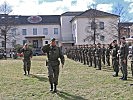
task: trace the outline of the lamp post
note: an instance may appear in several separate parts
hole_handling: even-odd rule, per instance
[[[94,46],[96,43],[96,35],[95,37],[96,33],[96,26],[95,17],[92,21],[91,25],[91,29],[92,29],[94,34],[93,34]]]
[[[96,35],[95,37],[96,33],[96,27],[95,16],[94,16],[92,21],[91,24],[91,29],[93,30],[94,34],[93,33],[94,46],[94,65],[96,69],[96,58],[95,54],[96,50]]]

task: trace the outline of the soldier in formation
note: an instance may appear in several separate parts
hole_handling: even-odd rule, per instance
[[[119,54],[120,58],[120,65],[123,76],[119,79],[126,80],[127,80],[127,73],[128,75],[127,70],[127,58],[129,50],[128,49],[128,45],[126,44],[125,37],[122,37],[120,43],[121,41],[120,48],[120,56]]]

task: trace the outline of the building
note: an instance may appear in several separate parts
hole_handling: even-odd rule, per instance
[[[120,37],[124,37],[128,38],[133,37],[133,22],[122,22],[120,23],[119,23]]]
[[[78,12],[66,12],[60,15],[43,15],[31,16],[5,15],[7,16],[1,14],[0,17],[0,24],[1,30],[4,25],[7,25],[7,23],[10,19],[14,23],[7,32],[12,35],[7,43],[7,47],[9,48],[13,48],[15,46],[14,45],[18,44],[22,45],[27,42],[27,43],[31,44],[34,48],[38,48],[49,43],[51,38],[55,37],[58,40],[56,41],[58,45],[62,44],[65,46],[77,45],[86,44],[93,44],[94,42],[94,28],[95,30],[95,42],[98,43],[98,42],[106,44],[111,43],[113,39],[117,39],[118,37],[118,32],[114,26],[116,25],[117,28],[118,24],[118,20],[119,16],[105,12],[93,9],[89,9],[89,10]],[[4,45],[5,41],[1,38],[0,39],[0,47],[4,47]],[[95,23],[95,26],[92,24]],[[2,29],[1,32],[2,34]]]

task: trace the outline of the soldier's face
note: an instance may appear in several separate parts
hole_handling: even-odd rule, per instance
[[[52,46],[55,46],[56,44],[55,40],[54,42],[53,40],[51,43]]]

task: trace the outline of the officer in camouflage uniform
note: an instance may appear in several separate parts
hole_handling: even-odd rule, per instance
[[[90,66],[92,66],[93,56],[93,45],[90,45],[89,52],[89,62]]]
[[[105,66],[105,55],[106,49],[104,44],[103,44],[101,49],[102,51],[102,61]]]
[[[50,90],[51,91],[56,92],[57,92],[58,79],[59,73],[59,69],[60,61],[57,59],[60,58],[61,59],[62,67],[63,69],[64,62],[65,60],[63,55],[59,47],[56,46],[56,40],[54,37],[51,41],[51,43],[45,46],[43,46],[42,51],[45,53],[47,53],[48,61],[47,60],[48,70],[48,76],[51,87]],[[53,90],[53,84],[54,86],[54,91]]]
[[[101,70],[102,65],[101,64],[101,59],[102,53],[101,44],[99,42],[97,45],[96,56],[97,54],[97,63],[98,69],[96,70]]]
[[[93,51],[92,55],[93,53],[93,58],[94,68],[96,68],[97,64],[96,56],[98,55],[96,53],[97,47],[95,43],[93,46]]]
[[[127,58],[129,50],[128,51],[128,46],[125,41],[125,37],[122,37],[121,39],[120,52],[120,62],[121,70],[123,75],[121,79],[123,80],[127,80]]]
[[[23,70],[24,68],[24,75],[27,75],[27,70],[28,72],[28,76],[30,74],[31,60],[33,54],[32,50],[28,47],[28,43],[27,45],[26,43],[20,51],[20,53],[23,53],[24,57],[23,61],[24,65]]]
[[[110,66],[110,47],[108,43],[106,50],[106,61],[108,66]]]
[[[117,44],[117,40],[114,40],[112,44],[113,45],[112,52],[112,63],[113,69],[115,73],[114,72],[113,77],[117,77],[119,72],[119,61],[118,52],[119,48]]]
[[[131,66],[132,78],[133,76],[133,47],[132,45],[131,52],[132,56],[131,61]]]

